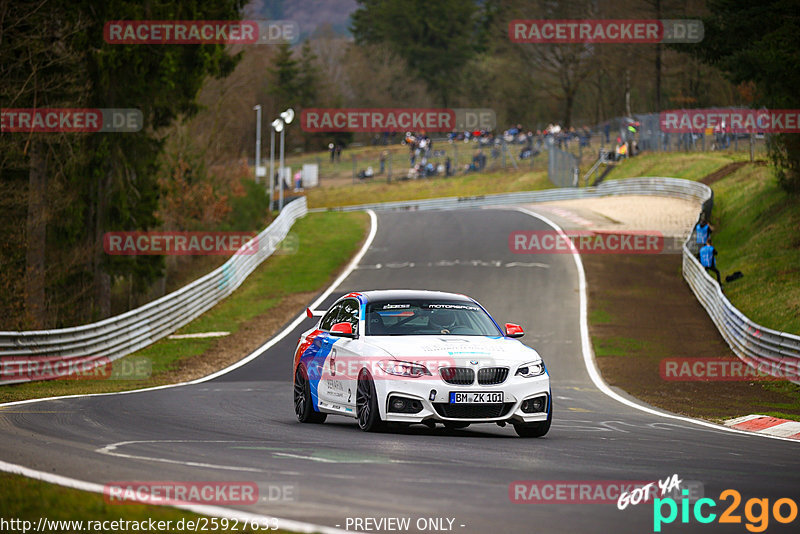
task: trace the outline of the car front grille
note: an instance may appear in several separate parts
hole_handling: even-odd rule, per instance
[[[443,381],[450,384],[457,385],[470,385],[474,383],[475,375],[474,370],[470,368],[458,367],[444,367],[440,369],[440,375]]]
[[[482,385],[494,385],[503,383],[507,378],[509,370],[507,367],[490,367],[486,368],[482,368],[478,370],[478,383]]]
[[[449,418],[460,419],[484,419],[501,417],[507,414],[513,405],[513,403],[485,403],[463,404],[433,403],[434,408],[440,416]]]

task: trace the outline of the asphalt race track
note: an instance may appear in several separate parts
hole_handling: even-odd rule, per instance
[[[523,340],[542,354],[550,371],[555,405],[553,428],[544,439],[520,439],[511,426],[479,425],[460,431],[414,427],[394,433],[367,434],[359,431],[354,420],[332,417],[323,425],[299,425],[293,414],[290,359],[299,334],[313,324],[310,319],[257,359],[209,382],[121,395],[63,399],[0,408],[0,460],[95,483],[131,480],[257,481],[263,499],[247,511],[345,529],[348,518],[409,517],[413,527],[419,518],[451,518],[453,531],[467,533],[524,533],[653,532],[652,504],[642,504],[619,511],[615,504],[513,503],[508,490],[513,481],[656,480],[678,474],[681,479],[702,482],[705,496],[718,500],[717,517],[731,501],[719,502],[719,492],[729,488],[740,491],[743,501],[733,515],[741,516],[742,524],[699,524],[690,514],[690,523],[665,525],[663,532],[745,532],[744,502],[750,498],[791,498],[800,503],[800,444],[735,433],[647,413],[610,398],[595,386],[584,365],[579,324],[579,288],[575,262],[569,254],[515,255],[508,248],[508,234],[515,230],[550,230],[546,223],[518,211],[498,210],[380,213],[376,238],[360,263],[322,307],[351,290],[406,288],[449,290],[474,296],[501,322],[517,322],[527,330]],[[785,527],[770,517],[768,532],[797,531],[800,518]],[[287,499],[278,495],[285,486],[294,492]]]

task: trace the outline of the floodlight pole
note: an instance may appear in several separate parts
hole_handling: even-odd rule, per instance
[[[261,105],[257,105],[253,108],[257,113],[256,137],[255,158],[255,183],[258,184],[259,182],[259,177],[258,172],[260,161],[261,135]]]

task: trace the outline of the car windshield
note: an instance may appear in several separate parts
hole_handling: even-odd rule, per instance
[[[501,334],[494,322],[481,307],[473,303],[465,301],[421,300],[398,300],[398,301],[370,303],[367,307],[366,324],[366,336],[438,335],[497,336]]]

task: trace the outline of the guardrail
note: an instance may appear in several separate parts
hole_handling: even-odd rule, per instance
[[[692,239],[691,235],[683,246],[683,275],[688,284],[713,321],[733,352],[749,365],[763,369],[775,375],[800,377],[800,336],[770,329],[754,323],[730,303],[714,280],[706,272],[689,248]],[[392,202],[332,208],[327,210],[348,211],[371,209],[376,211],[399,210],[433,210],[470,208],[486,206],[533,203],[607,196],[639,194],[674,197],[701,203],[702,209],[708,217],[713,207],[713,191],[703,183],[674,178],[654,177],[608,181],[595,187],[558,189],[467,197],[456,197],[400,202]],[[326,211],[321,208],[310,211]],[[800,383],[795,377],[792,382]]]
[[[28,362],[44,365],[69,364],[70,360],[106,362],[129,354],[162,338],[194,319],[234,291],[254,269],[275,250],[275,246],[285,237],[294,221],[309,211],[354,211],[368,209],[379,211],[406,210],[444,210],[635,194],[675,197],[700,202],[707,216],[713,207],[713,194],[710,188],[698,182],[673,178],[655,177],[608,181],[595,187],[559,189],[467,197],[456,197],[400,202],[392,202],[325,209],[307,210],[305,197],[289,204],[275,221],[258,236],[259,246],[256,255],[235,255],[219,268],[191,284],[135,310],[89,325],[49,331],[0,332],[0,384],[28,381],[24,376],[6,380],[3,373],[7,365]],[[773,330],[752,322],[730,303],[690,250],[691,237],[683,244],[683,276],[734,353],[742,360],[753,366],[778,366],[777,371],[800,377],[800,336]]]
[[[420,200],[377,203],[338,207],[310,209],[309,212],[332,211],[358,211],[368,209],[376,211],[461,209],[486,206],[522,204],[607,196],[637,194],[675,197],[704,202],[709,188],[703,184],[681,179],[660,177],[658,178],[638,178],[605,182],[596,187],[549,189],[545,190],[462,197],[450,197]]]
[[[732,351],[741,359],[750,365],[774,376],[784,377],[795,383],[800,383],[800,336],[784,332],[779,332],[757,324],[752,321],[730,303],[716,282],[705,270],[687,246],[691,241],[691,235],[683,249],[683,275],[701,304],[706,310]]]
[[[58,377],[70,370],[86,371],[141,349],[168,335],[193,320],[229,295],[272,253],[288,233],[294,222],[308,213],[306,199],[302,198],[287,205],[277,218],[257,236],[256,252],[236,253],[217,269],[188,285],[134,310],[95,323],[69,328],[38,331],[0,331],[0,384],[25,382],[46,377]]]

